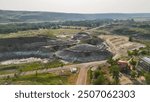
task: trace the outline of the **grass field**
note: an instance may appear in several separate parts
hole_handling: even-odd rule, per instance
[[[2,34],[0,34],[0,38],[11,38],[22,37],[26,37],[41,36],[47,36],[51,38],[51,37],[55,37],[59,35],[63,35],[61,34],[65,35],[69,35],[67,36],[75,34],[81,31],[82,30],[76,29],[40,29],[38,30],[32,30],[24,31],[20,31],[16,33]]]
[[[10,73],[23,72],[37,70],[41,69],[45,69],[59,67],[63,66],[64,64],[58,60],[56,60],[46,63],[37,62],[29,63],[14,65],[1,65],[0,68],[0,74],[6,74]]]
[[[71,75],[71,74],[66,75],[62,76],[61,76],[54,74],[49,73],[45,73],[45,74],[29,75],[25,76],[21,76],[13,78],[1,79],[0,80],[0,84],[5,84],[20,85],[61,85],[70,84],[68,81],[68,80]]]

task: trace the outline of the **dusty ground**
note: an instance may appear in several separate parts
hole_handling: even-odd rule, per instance
[[[0,64],[3,65],[16,64],[20,64],[33,62],[37,62],[38,60],[38,62],[47,63],[48,61],[48,59],[44,59],[31,57],[31,58],[17,59],[9,60],[5,61],[1,61]]]
[[[86,85],[87,78],[87,74],[89,67],[88,66],[84,66],[84,68],[81,68],[76,82],[76,85]]]
[[[121,74],[120,80],[120,84],[123,85],[132,85],[133,84],[132,80],[129,80],[131,79],[127,76],[123,74]]]
[[[76,85],[86,85],[87,83],[87,73],[90,67],[95,67],[101,65],[99,64],[103,64],[107,62],[105,61],[99,61],[95,62],[91,63],[92,62],[88,63],[83,64],[83,65],[79,73],[78,78],[76,82]]]
[[[129,50],[138,49],[141,47],[144,47],[144,45],[137,43],[129,42],[128,39],[129,41],[128,37],[112,35],[103,35],[99,36],[99,37],[105,40],[109,47],[108,50],[109,50],[115,54],[115,57],[113,58],[118,58],[122,56],[122,55],[125,56],[127,55],[127,51]],[[78,64],[70,65],[62,67],[46,69],[34,71],[23,72],[20,74],[21,76],[25,75],[29,75],[39,73],[51,73],[59,71],[68,70],[70,70],[70,68],[80,68],[80,69],[76,83],[76,85],[86,85],[87,79],[87,73],[89,68],[93,66],[97,66],[101,64],[106,63],[106,61],[94,61],[96,62],[91,62]],[[120,79],[121,84],[132,84],[132,81],[127,77],[123,75]],[[6,76],[14,77],[14,74],[7,74],[3,75],[0,75],[0,79],[1,78],[8,77]],[[20,62],[14,61],[8,61],[10,62],[6,62],[2,64],[8,63],[6,64],[13,62],[13,63],[17,62],[15,63],[20,63]],[[26,61],[26,60],[21,60],[21,62],[27,62]],[[33,60],[32,58],[31,60]]]
[[[142,47],[145,47],[145,45],[138,43],[134,42],[130,42],[128,37],[115,35],[100,35],[99,37],[105,40],[109,47],[109,49],[107,50],[109,50],[115,54],[114,58],[118,58],[122,56],[127,56],[127,51],[130,50],[138,49]]]

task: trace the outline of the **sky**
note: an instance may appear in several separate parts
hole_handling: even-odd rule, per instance
[[[0,0],[0,9],[3,10],[15,10],[40,11],[60,12],[73,13],[150,13],[150,0]]]

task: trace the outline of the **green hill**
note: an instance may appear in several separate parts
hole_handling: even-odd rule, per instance
[[[150,13],[141,13],[131,14],[115,13],[108,13],[92,14],[85,14],[69,13],[63,13],[49,12],[27,11],[14,11],[4,10],[0,10],[0,23],[6,23],[23,22],[37,22],[35,23],[40,22],[47,22],[54,21],[52,22],[61,21],[76,21],[87,20],[104,19],[126,19],[137,18],[141,18],[150,19]]]

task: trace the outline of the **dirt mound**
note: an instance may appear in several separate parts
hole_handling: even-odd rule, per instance
[[[79,44],[81,45],[77,45],[67,49],[60,51],[56,52],[56,56],[59,58],[61,58],[63,60],[70,62],[88,62],[93,61],[104,60],[110,57],[111,56],[113,55],[108,51],[104,49],[101,49],[93,45],[87,44]]]

